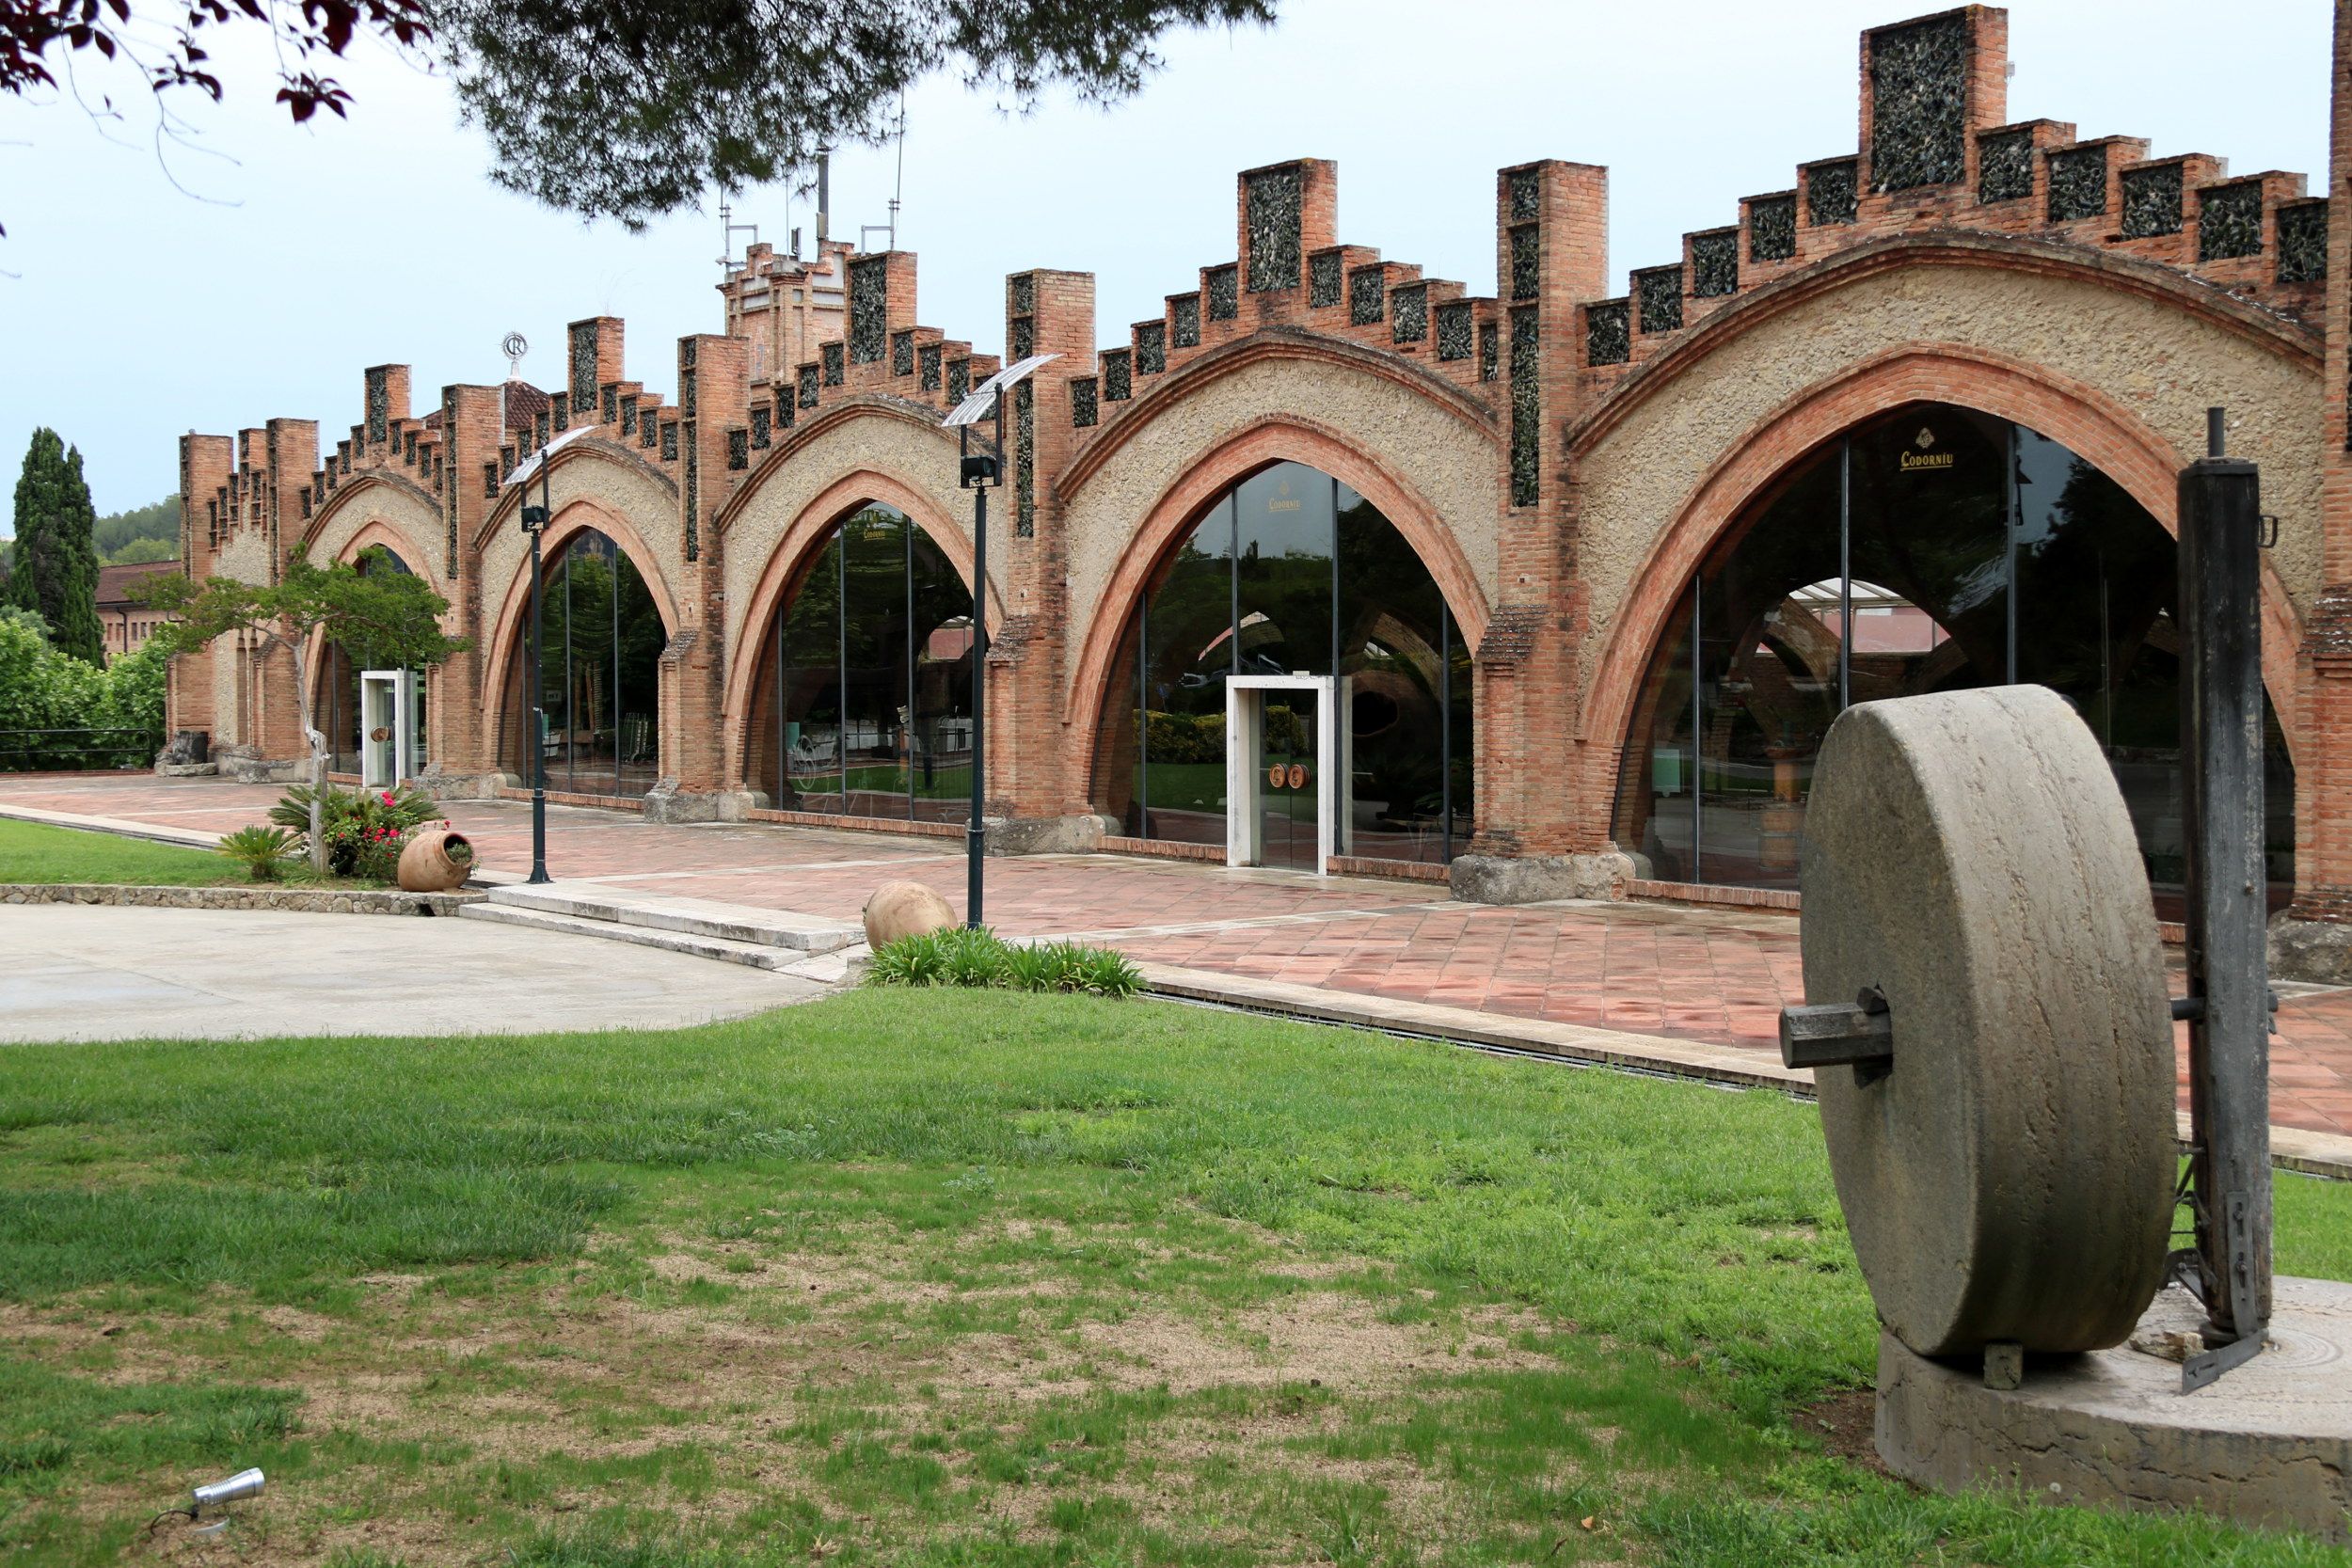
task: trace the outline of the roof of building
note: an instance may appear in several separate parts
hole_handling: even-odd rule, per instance
[[[550,408],[550,399],[548,393],[526,382],[511,378],[503,387],[503,420],[506,430],[532,430],[535,417]]]
[[[183,563],[175,558],[171,561],[101,566],[95,597],[101,610],[126,606],[131,603],[130,593],[136,584],[152,576],[179,573]]]

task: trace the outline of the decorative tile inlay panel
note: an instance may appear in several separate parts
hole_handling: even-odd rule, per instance
[[[617,421],[619,394],[617,385],[608,385],[601,389],[602,423],[613,423]]]
[[[1692,292],[1695,297],[1718,297],[1736,293],[1738,287],[1738,230],[1733,229],[1694,235],[1691,241]]]
[[[924,344],[918,349],[918,389],[925,391],[936,391],[941,388],[943,349],[939,343]]]
[[[1122,349],[1105,352],[1102,356],[1101,369],[1102,395],[1105,402],[1127,401],[1132,396],[1132,369],[1130,352]]]
[[[1310,261],[1310,306],[1318,309],[1334,307],[1340,304],[1343,296],[1343,257],[1339,251],[1326,251],[1314,255]]]
[[[1134,352],[1135,369],[1139,373],[1161,373],[1167,368],[1167,330],[1165,323],[1139,324],[1136,330]]]
[[[1519,169],[1512,172],[1507,178],[1509,219],[1515,223],[1537,218],[1540,214],[1540,183],[1538,171],[1534,169]]]
[[[1236,319],[1238,312],[1238,267],[1228,265],[1211,269],[1206,276],[1209,305],[1209,316],[1212,321],[1228,321]]]
[[[388,368],[374,368],[365,372],[365,439],[373,444],[386,439],[389,426],[389,403]]]
[[[625,437],[635,434],[638,420],[639,400],[634,394],[619,399],[619,422],[621,435]]]
[[[298,507],[300,519],[308,521],[312,514],[312,489],[309,486],[302,486],[298,493]]]
[[[848,345],[850,356],[858,363],[880,363],[885,351],[887,329],[887,257],[874,257],[852,261],[849,269],[849,310]]]
[[[684,468],[683,482],[685,524],[684,556],[689,562],[697,560],[699,553],[699,446],[696,437],[696,421],[690,420],[683,423]],[[665,447],[671,446],[673,436],[681,435],[680,426],[674,424],[664,428]],[[664,451],[665,458],[676,455],[675,450]]]
[[[1441,304],[1437,312],[1436,341],[1438,358],[1442,361],[1457,361],[1471,357],[1474,344],[1474,309],[1466,300]]]
[[[771,444],[772,416],[771,407],[764,403],[753,404],[749,410],[750,424],[749,444],[752,449],[765,450]]]
[[[1392,341],[1400,344],[1424,341],[1428,332],[1427,288],[1425,284],[1414,284],[1398,288],[1393,293],[1391,309]]]
[[[1025,316],[1013,320],[1010,328],[1010,361],[1017,362],[1030,356],[1034,351],[1034,318]]]
[[[598,344],[598,325],[591,320],[573,325],[569,330],[569,391],[571,406],[583,414],[595,405]]]
[[[2280,207],[2277,217],[2277,279],[2280,284],[2322,280],[2327,273],[2328,203],[2324,201]]]
[[[1872,139],[1872,189],[1884,192],[1955,182],[1964,178],[1967,25],[1964,16],[1953,15],[1871,34]]]
[[[805,408],[815,408],[818,404],[819,394],[819,371],[815,364],[801,366],[798,372],[799,384],[799,406]]]
[[[560,433],[568,429],[570,422],[570,402],[567,392],[558,391],[550,397],[550,408],[553,431]]]
[[[1017,274],[1009,279],[1009,315],[1033,315],[1036,309],[1035,274]]]
[[[658,420],[654,411],[648,408],[640,415],[640,434],[641,447],[650,450],[656,448],[658,441]]]
[[[2127,170],[2122,175],[2122,231],[2125,238],[2141,238],[2179,233],[2184,226],[2183,167],[2178,162],[2144,168]]]
[[[2200,194],[2200,223],[2199,260],[2211,261],[2258,254],[2262,247],[2263,191],[2259,179],[2202,190]]]
[[[1172,302],[1172,347],[1179,349],[1197,347],[1200,341],[1201,317],[1200,300],[1197,293],[1175,298]]]
[[[1791,259],[1796,253],[1796,207],[1794,195],[1786,195],[1752,202],[1749,209],[1750,260],[1755,261],[1774,261]]]
[[[660,427],[660,451],[661,459],[666,462],[676,461],[679,455],[680,423],[675,420],[663,420]]]
[[[404,462],[410,467],[415,467],[417,460],[419,433],[413,430],[405,433],[404,442],[405,448]]]
[[[820,344],[823,384],[829,387],[843,386],[845,373],[845,351],[842,342],[835,341]]]
[[[947,401],[951,404],[960,404],[969,393],[971,383],[971,367],[969,358],[961,358],[947,363],[946,372]]]
[[[1514,299],[1533,299],[1540,287],[1540,225],[1525,224],[1509,230],[1509,280],[1510,297]]]
[[[1979,176],[1978,197],[1982,204],[2029,198],[2033,181],[2033,139],[2031,131],[2017,131],[1979,138]]]
[[[1682,269],[1678,267],[1647,269],[1635,276],[1639,308],[1640,330],[1645,334],[1661,333],[1679,329],[1683,324],[1682,296]]]
[[[789,430],[795,423],[797,413],[794,397],[789,389],[780,389],[775,398],[775,423],[780,430]]]
[[[493,499],[497,497],[500,485],[500,465],[494,461],[483,464],[484,494],[485,499]]]
[[[901,331],[892,336],[892,373],[896,375],[913,374],[914,368],[914,343],[913,331]]]
[[[727,448],[727,466],[730,470],[747,469],[750,446],[748,430],[736,428],[726,431]],[[765,409],[754,409],[753,413],[755,420],[764,426]]]
[[[1352,325],[1369,325],[1378,323],[1383,317],[1385,302],[1385,278],[1382,267],[1376,264],[1356,269],[1349,277],[1349,319]]]
[[[1250,174],[1244,182],[1248,243],[1248,287],[1252,293],[1297,286],[1302,264],[1303,188],[1301,172],[1295,166]]]
[[[1586,307],[1587,365],[1599,366],[1625,363],[1629,357],[1629,316],[1628,301],[1618,300]]]
[[[1095,377],[1074,378],[1070,384],[1073,424],[1074,428],[1089,428],[1096,424],[1098,418],[1098,391]]]
[[[1813,166],[1807,172],[1808,218],[1814,226],[1834,226],[1855,222],[1858,209],[1857,165],[1853,160]]]
[[[1014,464],[1016,500],[1015,537],[1033,537],[1035,533],[1034,467],[1035,439],[1034,423],[1034,380],[1024,380],[1014,388]]]
[[[1511,431],[1510,443],[1511,503],[1516,506],[1534,505],[1539,499],[1540,395],[1539,324],[1536,309],[1523,306],[1511,309]]]
[[[1499,376],[1499,326],[1492,322],[1480,326],[1478,335],[1479,378],[1483,383],[1495,382]]]
[[[2074,221],[2104,214],[2107,207],[2107,146],[2100,145],[2052,152],[2046,160],[2048,173],[2047,215],[2050,222]]]

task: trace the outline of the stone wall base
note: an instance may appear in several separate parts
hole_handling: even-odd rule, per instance
[[[454,915],[462,906],[484,899],[481,893],[414,894],[390,890],[343,890],[259,885],[234,886],[158,886],[105,884],[0,884],[0,905],[62,904],[302,912],[406,915]]]
[[[984,819],[984,854],[993,857],[1059,853],[1092,853],[1100,847],[1104,838],[1117,829],[1111,818],[1089,814],[1040,818],[991,817]]]
[[[159,763],[152,769],[157,776],[169,778],[213,776],[220,772],[219,765],[213,762],[178,764],[170,763]]]
[[[215,753],[215,771],[229,773],[237,783],[250,784],[285,784],[307,782],[310,776],[310,766],[309,758],[292,758],[273,759],[256,755]]]
[[[1511,857],[1473,854],[1457,856],[1450,864],[1448,880],[1452,896],[1459,901],[1499,905],[1514,905],[1562,899],[1618,899],[1624,897],[1626,885],[1640,873],[1634,857],[1615,851],[1558,856]]]
[[[500,799],[500,790],[516,785],[515,776],[497,771],[471,773],[444,770],[438,763],[430,763],[413,782],[437,801],[490,800]]]
[[[2268,966],[2273,978],[2332,984],[2352,984],[2352,925],[2296,918],[2284,910],[2271,918],[2268,927]]]
[[[662,779],[644,798],[643,811],[646,821],[668,824],[747,821],[749,811],[765,805],[765,796],[747,790],[691,791],[679,788],[675,779]]]

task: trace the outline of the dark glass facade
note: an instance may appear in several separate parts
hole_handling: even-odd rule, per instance
[[[1095,741],[1095,804],[1133,837],[1224,846],[1227,838],[1227,680],[1235,675],[1341,675],[1347,706],[1340,740],[1352,800],[1333,836],[1337,854],[1442,863],[1468,840],[1473,813],[1470,660],[1431,573],[1394,525],[1371,503],[1328,475],[1296,463],[1279,463],[1247,478],[1218,498],[1159,564],[1126,627]],[[1312,801],[1285,787],[1265,799],[1267,863],[1311,869]],[[1311,705],[1284,692],[1267,699],[1265,745],[1302,764],[1313,755]]]
[[[750,781],[780,809],[869,817],[965,821],[971,784],[973,635],[970,589],[936,544],[898,509],[875,503],[844,517],[809,562],[765,635],[762,687],[751,713]]]
[[[543,657],[537,706],[545,709],[544,756],[548,788],[564,792],[614,796],[644,795],[661,776],[658,750],[659,662],[668,641],[659,608],[637,567],[612,539],[592,529],[574,535],[544,564]],[[508,675],[500,767],[529,785],[533,705],[528,696],[530,607],[526,601],[523,626]]]
[[[1829,724],[1848,703],[2011,682],[2043,683],[2062,694],[2089,724],[2113,765],[2161,907],[2175,908],[2183,873],[2175,546],[2169,532],[2119,485],[2066,448],[2030,430],[1952,405],[1915,405],[1877,420],[1804,458],[1713,547],[1690,583],[1644,677],[1621,768],[1613,836],[1664,879],[1795,888],[1813,761]],[[2293,778],[2279,723],[2265,701],[2266,802],[2272,903],[2292,895],[2294,835]]]
[[[368,662],[366,650],[359,650],[357,657],[337,641],[326,643],[313,714],[328,747],[330,771],[357,775],[362,771],[360,676],[363,669],[379,667]],[[420,671],[410,713],[413,760],[421,772],[428,760],[426,738],[427,679]],[[414,575],[405,561],[389,547],[378,545],[362,551],[354,563],[362,574],[388,572]]]

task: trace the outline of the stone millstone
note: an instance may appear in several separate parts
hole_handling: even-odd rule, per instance
[[[906,937],[951,927],[958,924],[954,911],[943,895],[928,886],[906,880],[895,880],[883,883],[867,901],[863,915],[868,946],[876,949]]]
[[[2122,1343],[2158,1288],[2168,1243],[2175,1170],[2173,1044],[2158,932],[2132,825],[2108,765],[2073,708],[2047,688],[2021,686],[1859,704],[1835,721],[1820,752],[1804,826],[1802,951],[1807,1001],[1851,1002],[1868,985],[1887,997],[1893,1031],[1894,1070],[1871,1083],[1845,1066],[1818,1071],[1820,1110],[1840,1202],[1883,1323],[1921,1355],[1965,1354],[2008,1339],[2038,1352],[2084,1352]]]

